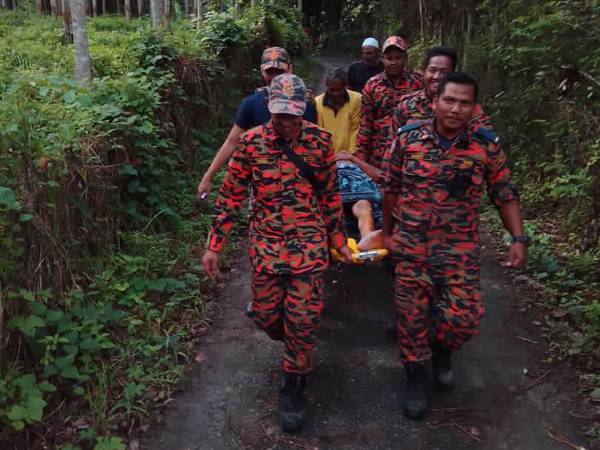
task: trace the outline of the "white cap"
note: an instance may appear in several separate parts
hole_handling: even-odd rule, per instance
[[[362,47],[371,47],[379,49],[379,43],[375,38],[369,37],[365,39],[362,44]]]

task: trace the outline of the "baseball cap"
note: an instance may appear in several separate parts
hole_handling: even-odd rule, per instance
[[[280,47],[269,47],[263,51],[261,58],[261,70],[265,70],[269,68],[276,68],[286,70],[288,70],[290,62],[289,54],[284,48]]]
[[[379,43],[375,38],[369,37],[363,40],[362,47],[371,47],[379,49]]]
[[[385,51],[391,47],[395,47],[403,51],[406,51],[408,46],[406,40],[401,37],[397,36],[389,36],[385,41],[383,45],[382,52],[385,53]]]
[[[268,108],[271,114],[289,114],[298,116],[302,116],[306,109],[306,86],[302,79],[295,75],[291,74],[281,74],[274,78],[269,88],[269,97]]]

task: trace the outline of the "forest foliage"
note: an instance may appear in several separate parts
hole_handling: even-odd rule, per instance
[[[296,10],[258,6],[237,21],[232,11],[207,11],[200,26],[183,17],[156,34],[146,17],[129,21],[117,16],[102,16],[88,21],[93,78],[92,88],[84,90],[73,78],[73,47],[62,40],[62,21],[21,10],[0,14],[0,281],[0,441],[28,447],[124,449],[120,436],[148,421],[158,405],[165,404],[190,361],[193,338],[206,331],[204,298],[208,288],[196,252],[197,242],[203,243],[209,223],[207,213],[199,209],[193,194],[198,175],[212,156],[241,96],[258,85],[258,60],[265,45],[283,45],[298,55],[307,44]]]

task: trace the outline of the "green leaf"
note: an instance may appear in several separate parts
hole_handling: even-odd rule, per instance
[[[119,174],[122,175],[131,175],[133,176],[138,175],[138,171],[133,166],[129,164],[125,164],[119,168]]]
[[[101,347],[100,343],[96,340],[94,339],[88,338],[82,340],[79,345],[82,350],[97,350],[101,348]]]
[[[27,402],[27,410],[29,419],[33,421],[38,422],[42,419],[43,411],[44,407],[46,406],[46,402],[42,398],[36,397],[30,397]]]
[[[80,374],[78,369],[74,366],[70,366],[63,369],[60,374],[63,378],[67,379],[71,379],[83,381],[89,379],[89,376],[82,374]]]
[[[66,92],[63,97],[63,100],[66,102],[64,103],[70,104],[74,102],[76,98],[76,91],[71,90],[71,91]]]
[[[591,396],[594,400],[600,400],[600,386],[592,391]]]
[[[116,437],[106,438],[108,437],[99,437],[95,446],[93,450],[125,450],[126,448],[121,439]]]
[[[16,420],[18,421],[11,421],[11,424],[13,428],[17,431],[22,431],[25,425],[25,422],[20,420]]]
[[[0,204],[4,205],[9,209],[16,209],[18,206],[14,192],[10,189],[6,187],[0,186]]]
[[[20,214],[18,220],[21,222],[25,222],[30,221],[33,217],[33,215],[29,214]]]
[[[13,405],[9,410],[7,415],[8,419],[12,422],[21,421],[25,420],[27,417],[27,411],[23,406],[19,405]]]
[[[56,392],[57,389],[56,389],[55,385],[52,384],[46,381],[44,381],[40,383],[39,382],[38,386],[42,391],[47,392]]]

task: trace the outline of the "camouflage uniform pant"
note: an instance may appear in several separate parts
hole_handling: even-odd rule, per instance
[[[453,254],[427,258],[419,261],[403,260],[397,262],[395,270],[395,303],[397,318],[397,330],[401,351],[402,361],[423,361],[431,358],[431,343],[438,343],[453,351],[458,349],[469,339],[477,334],[480,320],[484,312],[479,286],[479,262],[477,257],[467,254]]]
[[[252,286],[253,291],[252,316],[257,325],[261,328],[274,340],[282,340],[284,344],[284,357],[283,370],[288,373],[306,374],[312,370],[312,356],[316,342],[316,334],[320,321],[320,317],[323,307],[323,296],[324,272],[316,272],[294,275],[278,275],[254,272]]]

